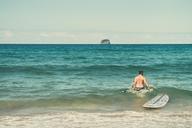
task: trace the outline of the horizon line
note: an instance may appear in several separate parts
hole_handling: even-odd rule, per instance
[[[124,45],[128,44],[135,45],[139,44],[137,45],[147,44],[152,45],[150,44],[154,45],[153,44],[155,45],[158,44],[156,45],[161,44],[169,44],[167,45],[174,44],[172,45],[177,44],[181,45],[184,44],[192,44],[192,42],[133,42],[129,43],[125,42],[126,43],[118,42],[107,44],[101,44],[100,42],[98,43],[95,42],[91,43],[86,43],[80,42],[82,43],[78,43],[72,42],[74,43],[67,42],[69,43],[63,42],[28,42],[30,43],[24,42],[0,42],[0,45],[13,45],[11,44],[15,45],[14,44],[18,45],[22,44],[21,45],[23,44],[26,45],[30,44],[29,45],[37,44],[35,45],[44,45],[42,44],[48,45],[46,44],[55,45],[53,44],[58,45],[66,45],[64,44],[69,45]]]

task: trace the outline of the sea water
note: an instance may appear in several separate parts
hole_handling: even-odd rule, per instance
[[[167,93],[170,97],[170,101],[164,110],[192,110],[192,45],[156,45],[133,45],[129,44],[125,45],[106,45],[80,44],[76,45],[66,44],[56,44],[52,45],[44,44],[38,45],[24,44],[20,45],[14,44],[0,44],[0,113],[8,113],[34,109],[39,110],[61,110],[110,111],[122,111],[126,110],[143,111],[142,104],[159,93]],[[139,70],[143,70],[149,84],[155,87],[154,91],[146,94],[144,97],[138,97],[134,94],[126,91],[130,86],[134,78],[138,73]]]

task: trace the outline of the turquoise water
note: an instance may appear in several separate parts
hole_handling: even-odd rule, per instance
[[[159,93],[167,93],[170,97],[171,100],[166,108],[168,110],[176,109],[185,110],[187,109],[192,110],[192,55],[192,45],[68,45],[10,45],[0,44],[0,112],[18,111],[18,110],[38,108],[70,110],[119,110],[143,110],[141,105],[152,97]],[[142,98],[138,97],[133,94],[124,92],[130,85],[133,79],[137,74],[138,70],[144,70],[144,74],[151,85],[155,86],[156,89]]]

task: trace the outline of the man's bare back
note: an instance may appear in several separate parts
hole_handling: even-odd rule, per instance
[[[148,87],[148,84],[144,76],[143,75],[143,71],[139,71],[139,75],[135,77],[133,84],[133,88],[136,90],[140,90],[144,88],[146,87],[144,86]]]

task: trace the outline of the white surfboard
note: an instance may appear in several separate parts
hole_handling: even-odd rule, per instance
[[[165,106],[168,102],[169,100],[169,96],[166,94],[160,94],[156,96],[147,102],[142,106],[145,108],[161,108]]]

